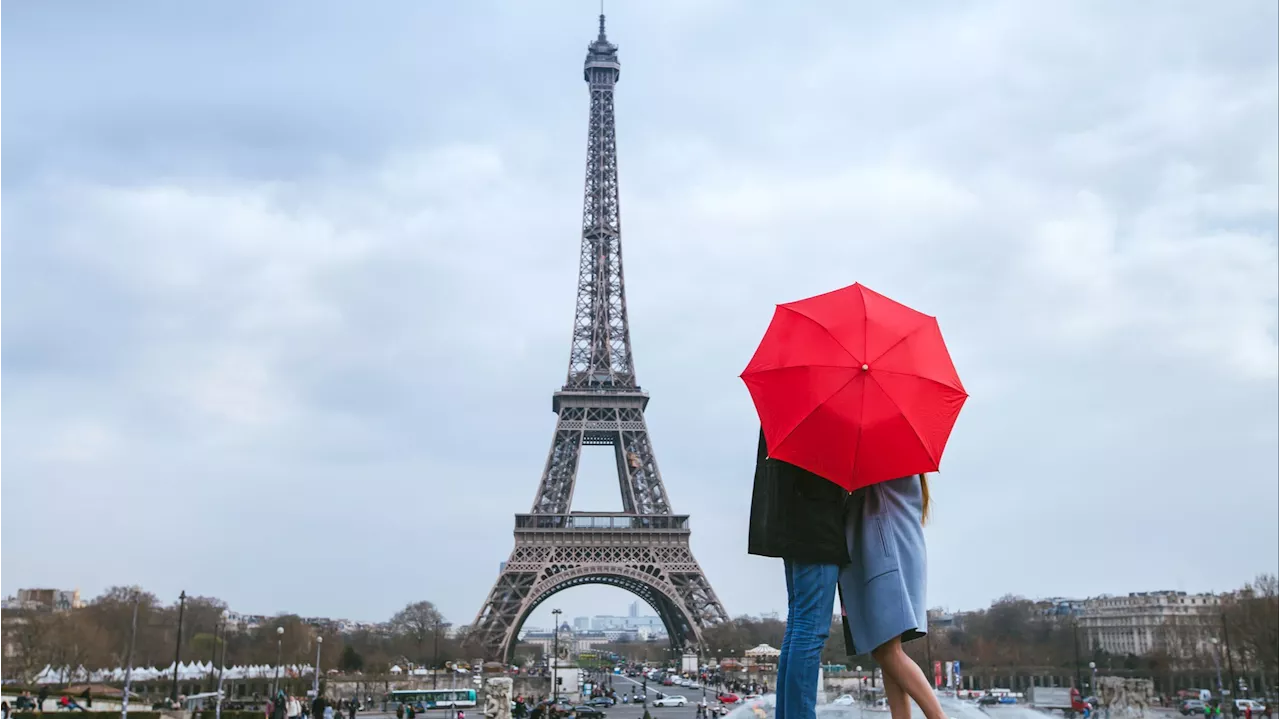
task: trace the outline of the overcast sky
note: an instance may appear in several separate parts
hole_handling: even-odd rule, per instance
[[[580,64],[597,28],[595,1],[551,2],[9,3],[4,25],[3,196],[3,592],[31,586],[78,587],[90,597],[113,584],[140,584],[172,602],[180,591],[222,597],[238,610],[382,620],[413,599],[433,599],[453,623],[471,623],[511,546],[512,514],[529,510],[553,432],[550,395],[565,379],[576,277],[588,99]],[[626,277],[637,372],[652,401],[646,416],[675,511],[693,515],[693,549],[731,615],[786,609],[780,562],[744,554],[757,421],[740,373],[776,304],[859,282],[938,318],[969,394],[935,483],[935,520],[929,527],[929,604],[967,610],[1009,592],[1037,598],[1162,589],[1228,590],[1277,565],[1277,5],[1266,0],[1107,2],[768,3],[719,0],[610,1],[608,30],[623,63],[617,101]],[[610,450],[591,447],[581,469],[575,509],[620,509]],[[545,604],[570,616],[624,612],[631,599],[619,590],[583,587]]]

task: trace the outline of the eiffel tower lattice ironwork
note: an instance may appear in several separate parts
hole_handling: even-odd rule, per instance
[[[523,622],[539,604],[563,589],[584,584],[607,584],[631,591],[652,606],[664,623],[673,648],[701,642],[701,629],[729,618],[690,549],[688,515],[673,515],[649,438],[644,413],[649,398],[636,382],[625,300],[622,260],[613,90],[621,72],[616,47],[605,38],[605,17],[599,16],[599,37],[589,45],[583,73],[590,90],[590,113],[579,278],[567,380],[551,404],[559,419],[531,513],[515,515],[515,547],[473,624],[471,636],[491,659],[508,660]],[[614,448],[623,512],[570,512],[581,449],[585,445],[609,445]]]

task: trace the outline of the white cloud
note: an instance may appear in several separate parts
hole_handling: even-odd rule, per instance
[[[311,16],[274,18],[273,34],[308,33],[315,41],[268,76],[254,70],[275,51],[243,37],[99,16],[81,36],[72,17],[56,37],[11,24],[20,113],[5,169],[7,450],[6,575],[98,589],[123,577],[167,591],[197,580],[244,607],[378,618],[411,598],[437,598],[453,621],[469,621],[509,547],[510,513],[526,510],[552,434],[547,395],[563,380],[578,250],[584,90],[576,73],[595,19],[565,16],[436,16],[403,38],[388,16],[364,16],[341,43]],[[1202,587],[1221,587],[1277,562],[1262,525],[1171,545],[1140,577],[1102,572],[1064,588],[1058,576],[1029,570],[1005,587],[967,574],[975,558],[1027,566],[1052,538],[1018,507],[1052,501],[1077,522],[1075,542],[1087,553],[1168,533],[1168,519],[1211,472],[1240,478],[1221,508],[1230,513],[1275,499],[1276,271],[1276,45],[1240,7],[990,3],[848,13],[847,8],[752,10],[713,1],[660,18],[680,25],[663,34],[621,8],[609,26],[629,35],[619,99],[625,262],[639,376],[654,394],[649,423],[676,508],[695,515],[695,551],[733,613],[778,608],[784,597],[742,549],[755,418],[737,378],[777,303],[859,281],[939,317],[972,398],[961,417],[939,481],[932,586],[939,603],[968,607],[1002,593],[1123,591],[1177,572]],[[447,590],[427,580],[372,597],[357,585],[320,597],[302,587],[261,589],[262,566],[184,555],[190,575],[153,572],[120,556],[80,575],[45,576],[24,548],[46,486],[127,502],[152,532],[212,532],[234,516],[268,529],[282,515],[353,530],[331,548],[334,563],[392,576],[388,525],[426,547],[457,541],[473,549],[444,558]],[[192,62],[242,47],[223,80],[165,95],[154,88],[188,80],[182,69],[129,65],[109,94],[58,63],[121,33],[190,46]],[[226,102],[212,126],[185,124],[193,91]],[[264,538],[257,530],[218,549],[251,554]],[[617,491],[607,482],[580,490],[583,509]],[[42,88],[52,80],[84,104],[67,109]],[[332,83],[319,97],[295,93],[305,75]],[[465,60],[465,72],[417,60],[418,55]],[[141,91],[149,104],[121,109],[113,97]],[[98,102],[122,123],[88,122]],[[68,526],[68,547],[97,529]],[[410,65],[430,91],[402,83]]]

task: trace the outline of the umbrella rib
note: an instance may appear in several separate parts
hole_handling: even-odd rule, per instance
[[[854,370],[854,366],[846,365],[816,364],[797,364],[792,365],[754,370],[747,372],[744,371],[743,375],[756,375],[776,371],[801,368],[828,368]]]
[[[809,321],[820,328],[830,336],[833,341],[843,350],[847,353],[852,361],[857,364],[863,364],[855,356],[853,352],[846,347],[827,327],[813,318],[786,305],[779,305],[779,309],[786,309],[803,318]]]
[[[913,435],[917,440],[924,451],[935,464],[938,464],[940,458],[936,457],[920,436],[920,432],[914,425],[911,420],[901,408],[894,398],[890,394],[872,375],[870,379],[875,382],[885,396],[893,405],[911,429]]]
[[[851,479],[858,477],[858,468],[861,458],[860,448],[864,429],[863,423],[860,421],[857,426],[858,430],[854,450],[854,463],[851,474]],[[860,398],[859,415],[860,419],[865,415],[866,391],[865,384]]]
[[[771,455],[786,442],[795,431],[829,400],[844,389],[851,383],[859,378],[860,374],[856,374],[821,401],[816,403],[814,407],[792,427],[770,452]]]
[[[927,325],[927,322],[919,324],[917,327],[906,333],[891,345],[873,359],[866,362],[869,364],[873,364],[892,350],[904,342]],[[935,319],[930,317],[929,319]]]
[[[881,369],[875,369],[878,374],[893,374],[906,377],[910,377],[927,381],[938,385],[945,388],[960,392],[967,397],[967,392],[961,387],[954,386],[933,378],[918,374]]]

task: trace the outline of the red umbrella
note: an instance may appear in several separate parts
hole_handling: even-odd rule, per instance
[[[908,475],[937,470],[945,445],[966,396],[935,320],[857,284],[822,295],[778,306],[763,340],[741,376],[753,398],[771,457],[802,467],[849,490]]]

